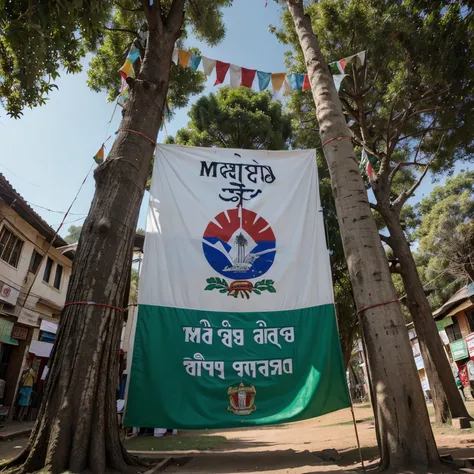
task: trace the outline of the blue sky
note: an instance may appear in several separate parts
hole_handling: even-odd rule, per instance
[[[88,64],[86,59],[83,73],[75,75],[63,75],[57,82],[59,89],[51,94],[45,106],[25,111],[22,119],[14,120],[0,112],[0,134],[3,152],[0,158],[0,170],[12,184],[30,203],[57,211],[65,211],[72,201],[81,183],[93,163],[92,159],[106,137],[118,129],[120,114],[116,114],[112,123],[108,124],[115,106],[106,103],[106,94],[91,92],[86,85]],[[237,0],[230,9],[224,10],[224,19],[227,29],[226,38],[217,46],[212,48],[198,41],[190,35],[185,46],[198,46],[203,55],[250,68],[271,72],[284,71],[284,48],[268,30],[269,24],[280,25],[280,7],[270,0],[265,9],[265,0]],[[81,225],[89,209],[94,191],[94,181],[91,173],[61,232],[64,237],[70,224]],[[168,133],[173,134],[188,122],[187,109],[177,111],[174,120],[166,125]],[[33,206],[36,211],[55,228],[61,223],[62,213],[52,212]],[[139,227],[144,227],[147,198],[146,194],[140,213]],[[429,192],[432,183],[428,178],[418,194]],[[215,79],[212,74],[204,94],[217,90],[212,85]],[[160,132],[159,141],[164,140],[164,132]],[[111,139],[107,144],[110,151]],[[198,98],[193,97],[191,103]]]
[[[86,85],[88,64],[86,59],[83,73],[75,75],[63,74],[57,82],[59,89],[51,94],[45,106],[26,111],[20,120],[10,119],[0,111],[0,134],[3,152],[0,157],[0,170],[20,193],[30,202],[53,210],[62,211],[67,209],[93,162],[92,158],[100,147],[106,136],[113,134],[118,129],[120,114],[116,114],[112,123],[108,125],[114,106],[106,103],[106,94],[90,91]],[[279,6],[270,0],[265,9],[265,0],[237,0],[232,8],[224,10],[227,31],[225,39],[217,46],[212,48],[198,41],[191,34],[186,41],[186,46],[199,46],[203,55],[251,68],[276,72],[284,71],[284,48],[268,30],[269,24],[279,24]],[[84,215],[88,212],[94,191],[94,181],[91,173],[71,212]],[[177,112],[173,121],[167,124],[168,133],[173,134],[188,123],[187,109],[182,109]],[[61,222],[62,214],[51,212],[32,206],[49,223],[55,228]],[[66,220],[65,231],[70,224],[82,225],[81,215],[70,215]],[[144,227],[147,196],[145,195],[138,226]],[[212,86],[214,78],[212,74],[204,94],[217,89]],[[164,140],[164,132],[160,132],[159,141]],[[107,144],[110,151],[111,139]]]

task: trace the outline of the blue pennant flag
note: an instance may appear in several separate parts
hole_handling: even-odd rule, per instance
[[[271,77],[271,73],[261,72],[262,71],[257,71],[258,80],[259,86],[259,90],[262,91],[266,90],[269,86],[270,81]]]
[[[201,62],[202,57],[200,56],[196,56],[193,54],[191,54],[191,57],[188,64],[188,67],[195,71],[197,70]]]
[[[292,90],[302,90],[304,81],[304,74],[289,74],[288,77]]]

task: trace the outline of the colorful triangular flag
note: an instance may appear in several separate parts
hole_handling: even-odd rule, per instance
[[[212,73],[216,65],[216,60],[205,57],[202,57],[202,61],[204,73],[206,76],[210,76]]]
[[[310,83],[308,74],[305,74],[304,77],[303,85],[302,90],[305,91],[311,89],[311,85]]]
[[[135,77],[135,73],[134,71],[132,62],[128,59],[126,59],[125,63],[119,71],[123,79],[126,80],[127,77],[131,77],[133,78]]]
[[[239,88],[241,83],[242,77],[242,68],[231,63],[230,68],[230,87],[233,89]]]
[[[273,73],[272,72],[271,77],[273,92],[274,95],[278,93],[280,90],[286,77],[286,73]]]
[[[252,87],[255,77],[257,71],[245,68],[242,67],[241,74],[241,85],[249,88],[253,88]]]
[[[266,90],[269,86],[272,75],[269,73],[258,71],[257,72],[259,86],[259,90],[262,91]]]
[[[188,64],[188,67],[195,71],[197,70],[201,62],[202,58],[201,56],[196,56],[193,54],[191,54],[191,57]]]
[[[95,162],[99,165],[103,163],[104,159],[105,149],[105,145],[103,144],[99,150],[93,158]]]
[[[215,68],[216,66],[216,80],[214,84],[215,85],[222,84],[224,81],[227,73],[230,67],[230,63],[225,63],[220,61],[216,61]]]
[[[191,53],[190,51],[186,51],[179,49],[178,52],[178,58],[179,64],[183,67],[187,67],[190,59],[191,57]]]

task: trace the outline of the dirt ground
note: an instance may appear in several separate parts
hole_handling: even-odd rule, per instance
[[[358,473],[362,472],[354,429],[350,410],[346,409],[321,417],[303,422],[252,429],[241,429],[193,432],[181,432],[171,440],[167,438],[150,438],[151,448],[158,457],[173,457],[174,461],[162,471],[171,474],[224,474],[258,473],[275,474]],[[451,428],[433,426],[438,447],[442,455],[450,454],[456,459],[474,459],[474,429],[458,431]],[[363,457],[369,472],[374,473],[378,456],[372,410],[368,404],[355,406],[355,413]],[[28,439],[24,438],[8,442],[0,442],[0,458],[6,459],[18,455]],[[337,461],[324,461],[323,449],[336,449],[343,457]],[[196,435],[200,438],[203,451],[181,448],[195,446]],[[469,412],[474,413],[474,403],[468,403]],[[133,452],[133,445],[130,441],[129,450]],[[167,451],[162,451],[160,447],[166,447]],[[431,415],[433,410],[429,407]]]
[[[228,441],[222,447],[199,453],[192,451],[179,451],[180,455],[191,459],[182,466],[174,465],[165,468],[164,472],[171,474],[218,473],[235,474],[239,473],[296,474],[305,474],[337,472],[362,472],[351,413],[348,409],[303,422],[253,429],[241,429],[201,432],[201,436],[225,437]],[[474,459],[474,429],[458,431],[448,427],[434,427],[435,437],[441,455],[451,454],[455,459]],[[369,471],[374,471],[378,458],[378,452],[372,410],[368,404],[355,406],[355,412],[364,461]],[[342,460],[325,462],[322,453],[323,449],[336,449],[342,456]],[[474,413],[474,404],[469,404],[469,411]],[[178,437],[185,437],[189,433],[180,433]],[[176,456],[176,452],[168,455]]]

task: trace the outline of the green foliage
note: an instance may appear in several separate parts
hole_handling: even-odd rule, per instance
[[[461,286],[474,280],[474,172],[468,171],[448,179],[443,186],[436,186],[432,191],[429,197],[423,199],[417,207],[421,223],[415,234],[419,241],[419,253],[418,258],[420,265],[424,267],[423,275],[427,282],[433,280],[430,286],[434,291],[430,298],[434,307],[439,306]]]
[[[258,93],[244,86],[233,90],[228,87],[222,87],[217,93],[202,97],[192,106],[189,113],[190,121],[187,128],[180,129],[175,137],[168,137],[167,143],[175,143],[183,145],[210,147],[214,146],[228,148],[258,149],[275,150],[287,148],[290,142],[291,134],[291,126],[289,117],[282,112],[282,104],[278,101],[274,101],[268,91]]]
[[[253,292],[259,295],[263,291],[267,291],[270,293],[276,293],[276,289],[274,287],[274,281],[272,280],[262,280],[257,282],[256,282],[253,288]]]
[[[64,240],[69,244],[73,244],[78,242],[82,231],[82,226],[78,226],[73,225],[68,228],[68,234],[65,238]]]
[[[139,41],[139,32],[145,39],[148,26],[142,2],[134,0],[100,0],[59,0],[55,2],[19,0],[12,1],[0,0],[0,101],[9,115],[18,118],[24,107],[32,107],[45,104],[49,92],[56,87],[54,83],[63,67],[66,72],[75,73],[81,70],[80,62],[88,50],[96,53],[90,64],[88,85],[95,91],[106,91],[110,100],[114,100],[120,91],[120,78],[118,71],[123,64],[130,46],[134,43],[140,49],[141,57],[145,55],[145,44]],[[232,5],[232,0],[188,0],[185,9],[185,16],[182,38],[186,38],[186,28],[190,28],[198,39],[215,46],[224,36],[225,32],[221,8]],[[189,95],[203,92],[205,75],[187,68],[173,66],[167,99],[175,108],[187,105]],[[168,13],[173,0],[155,0],[154,12],[159,4],[163,19]],[[137,75],[141,64],[140,58],[134,65]]]
[[[73,73],[81,71],[80,61],[84,56],[87,49],[95,46],[100,40],[104,24],[111,11],[112,1],[77,0],[71,1],[36,1],[18,0],[12,1],[0,0],[0,102],[10,116],[17,118],[21,116],[23,108],[43,105],[47,99],[47,94],[57,87],[54,83],[62,69]]]
[[[145,43],[139,39],[139,32],[146,38],[147,25],[144,10],[137,8],[136,0],[123,0],[113,14],[107,26],[103,41],[99,48],[95,52],[95,57],[91,60],[89,74],[88,85],[95,91],[106,90],[110,101],[115,100],[120,91],[121,81],[118,71],[124,63],[128,51],[132,43],[140,49],[142,58],[145,51]],[[185,15],[184,27],[181,38],[178,42],[177,47],[183,47],[183,41],[186,37],[186,29],[192,29],[194,35],[199,39],[213,45],[221,41],[225,34],[225,29],[222,20],[223,15],[220,9],[231,5],[233,0],[201,0],[197,2],[189,0],[185,9]],[[170,82],[167,97],[172,109],[186,106],[190,95],[201,93],[204,89],[205,77],[203,73],[172,64]],[[162,15],[167,15],[172,2],[168,0],[160,0]],[[141,63],[140,59],[134,63],[135,75],[139,74]],[[198,50],[194,48],[188,48],[195,54],[199,54]]]
[[[213,289],[218,289],[220,293],[224,293],[228,292],[228,284],[226,280],[222,278],[216,277],[211,277],[205,280],[208,284],[205,288],[205,290],[210,291],[215,290]]]
[[[463,7],[460,2],[413,2],[373,0],[323,0],[308,4],[307,12],[310,16],[322,50],[330,62],[368,49],[368,60],[363,67],[348,67],[340,96],[357,144],[363,142],[379,162],[387,158],[392,169],[399,163],[413,163],[398,167],[395,175],[403,172],[407,175],[390,189],[394,198],[413,183],[423,165],[433,160],[431,167],[435,172],[451,168],[453,159],[468,157],[473,150],[474,123],[468,119],[473,103],[474,71],[472,67],[474,46],[470,38],[473,17],[470,7]],[[299,126],[294,132],[297,145],[318,146],[317,127],[311,94],[300,92],[291,95],[289,105]],[[296,72],[305,72],[305,64],[289,13],[283,13],[283,30],[275,32],[279,39],[292,47],[287,60],[289,67]],[[420,145],[420,150],[415,160],[416,151]]]

